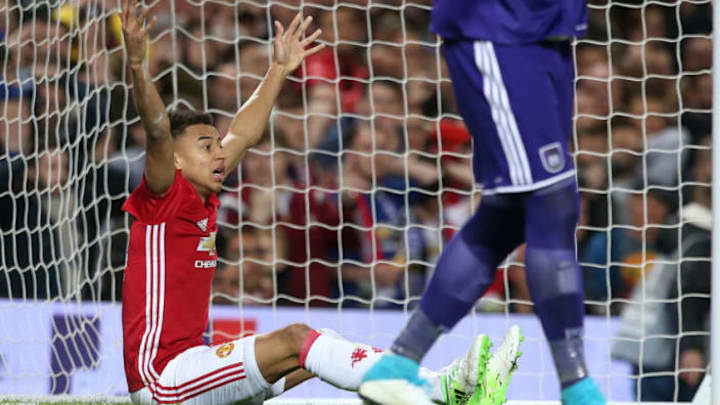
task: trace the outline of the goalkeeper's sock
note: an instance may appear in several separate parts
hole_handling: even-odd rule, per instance
[[[424,356],[438,338],[443,330],[427,316],[420,307],[411,316],[404,328],[396,339],[391,348],[391,352],[410,358],[419,364]]]
[[[588,373],[585,361],[584,352],[584,345],[581,336],[549,341],[551,350],[562,389],[567,388],[579,381],[587,377]]]
[[[344,390],[357,391],[363,376],[382,356],[382,350],[365,344],[350,342],[331,330],[321,330],[322,334],[313,335],[310,339],[314,337],[314,341],[310,343],[309,349],[304,357],[304,361],[301,365],[324,381]],[[422,367],[419,370],[419,376],[429,382],[432,387],[431,398],[435,401],[444,401],[439,374],[433,371]]]

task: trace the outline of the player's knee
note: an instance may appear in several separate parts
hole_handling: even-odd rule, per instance
[[[299,349],[305,341],[308,335],[314,330],[307,325],[303,323],[295,323],[288,326],[282,329],[283,339],[285,342],[293,348],[299,350]]]
[[[574,249],[547,249],[528,246],[526,252],[527,280],[534,302],[541,302],[564,295],[573,295],[582,294],[582,275],[576,260]]]

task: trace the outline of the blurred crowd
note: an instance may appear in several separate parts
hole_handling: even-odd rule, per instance
[[[437,38],[428,31],[431,1],[318,1],[301,3],[329,47],[308,59],[285,83],[263,141],[249,152],[222,192],[214,302],[218,304],[262,304],[394,308],[413,307],[426,285],[442,247],[470,215],[482,196],[471,173],[470,137],[458,114]],[[121,28],[114,1],[33,2],[0,0],[0,95],[5,106],[0,122],[0,221],[3,238],[0,260],[8,272],[0,280],[0,296],[42,299],[60,296],[119,301],[129,221],[120,204],[142,179],[145,139],[135,108],[123,56]],[[590,313],[618,313],[657,262],[682,256],[687,227],[702,219],[710,208],[711,26],[709,2],[643,3],[630,0],[623,3],[590,2],[588,36],[577,44],[577,113],[574,119],[573,142],[581,194],[581,219],[577,237]],[[232,116],[257,86],[271,61],[272,20],[287,24],[298,10],[299,0],[247,2],[174,0],[149,2],[158,21],[151,33],[150,70],[167,107],[209,110],[221,134],[226,132]],[[479,310],[531,311],[521,247],[507,260],[494,285],[478,305]],[[682,262],[703,277],[707,260]],[[669,294],[703,293],[703,282]],[[709,251],[692,253],[698,258],[709,258]]]

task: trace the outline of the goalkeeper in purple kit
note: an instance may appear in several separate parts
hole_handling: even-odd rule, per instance
[[[585,0],[434,0],[431,30],[443,37],[443,51],[453,82],[458,107],[473,138],[474,174],[483,187],[482,201],[475,213],[446,247],[419,305],[387,354],[365,374],[358,394],[369,404],[430,404],[425,381],[418,377],[418,365],[439,335],[451,329],[468,312],[494,279],[495,268],[520,244],[526,243],[527,279],[536,311],[550,345],[561,387],[563,405],[605,405],[605,400],[588,373],[584,357],[582,276],[576,260],[575,231],[579,208],[574,166],[568,148],[571,135],[574,88],[574,68],[571,40],[584,34],[587,15]],[[444,387],[449,403],[498,405],[505,402],[505,391],[519,353],[517,348],[522,338],[517,327],[512,327],[499,350],[489,358],[472,397],[465,396],[450,384]]]

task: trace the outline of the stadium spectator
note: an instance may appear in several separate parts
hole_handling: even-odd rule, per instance
[[[346,6],[341,6],[331,11],[322,11],[317,20],[319,27],[323,32],[320,38],[330,44],[326,49],[306,59],[305,64],[305,70],[299,70],[295,73],[298,77],[307,79],[305,83],[312,99],[317,87],[333,91],[333,100],[339,97],[341,112],[352,113],[356,111],[357,103],[362,96],[364,87],[362,80],[368,77],[367,61],[362,57],[365,53],[360,46],[367,41],[366,27],[364,23],[365,17],[362,11]]]
[[[387,152],[397,150],[399,141],[397,137],[378,128],[373,129],[370,124],[358,122],[353,128],[344,157],[342,186],[345,190],[343,197],[343,210],[349,209],[351,217],[349,221],[354,224],[356,246],[344,246],[343,252],[351,259],[364,263],[361,267],[364,271],[359,273],[364,278],[361,283],[362,294],[369,299],[381,299],[376,304],[381,306],[386,305],[400,293],[397,288],[402,275],[402,265],[398,265],[396,261],[403,257],[408,257],[402,234],[398,229],[406,224],[408,215],[404,213],[405,199],[403,195],[408,186],[403,178],[396,177],[388,172],[394,157]],[[373,287],[371,283],[374,279],[376,295],[372,297]]]
[[[311,305],[328,305],[328,300],[310,298],[319,297],[337,298],[340,293],[337,288],[338,268],[342,266],[339,260],[338,236],[342,231],[338,228],[341,224],[339,216],[340,212],[338,193],[331,191],[337,188],[335,171],[317,159],[309,159],[310,173],[306,183],[295,181],[294,188],[291,198],[288,214],[281,220],[288,225],[282,227],[289,240],[294,242],[288,246],[289,260],[292,264],[288,267],[288,278],[284,292]]]
[[[231,114],[238,109],[238,99],[237,95],[238,81],[236,66],[234,62],[226,62],[217,66],[216,70],[210,73],[207,80],[208,86],[208,93],[214,95],[208,101],[211,108],[218,109],[226,113]],[[242,93],[245,99],[250,95],[243,91]],[[247,87],[243,86],[243,90],[247,90]]]
[[[136,156],[135,160],[125,161],[120,160],[110,161],[117,164],[107,164],[111,157],[117,156],[111,131],[107,129],[99,133],[86,157],[85,169],[81,172],[84,180],[75,185],[80,204],[77,210],[76,227],[79,235],[78,239],[86,253],[79,259],[81,272],[86,279],[80,284],[82,297],[88,300],[113,300],[121,295],[122,273],[107,270],[122,267],[125,262],[124,251],[127,245],[124,235],[113,231],[125,223],[121,207],[124,201],[127,184],[141,180],[142,173],[132,173],[132,164],[144,160],[144,155]]]
[[[690,76],[683,80],[683,105],[688,109],[681,113],[681,124],[690,131],[692,144],[699,144],[699,140],[711,133],[711,119],[712,97],[712,79],[710,74],[704,74],[696,76]]]
[[[674,213],[678,194],[653,188],[644,193],[642,181],[638,181],[632,186],[635,190],[629,195],[627,208],[630,221],[629,225],[616,225],[605,231],[590,231],[583,250],[579,254],[580,262],[586,264],[585,281],[586,294],[588,299],[603,301],[612,298],[627,298],[642,277],[641,273],[647,270],[647,264],[672,248],[672,240],[667,239],[672,235],[663,232],[663,225],[672,224],[671,218]],[[610,263],[622,263],[614,266]]]
[[[622,339],[618,340],[612,352],[614,357],[629,361],[634,367],[633,375],[652,374],[640,378],[639,386],[634,384],[638,401],[691,401],[703,377],[703,373],[708,362],[708,353],[711,271],[710,264],[712,219],[710,189],[712,170],[712,161],[709,146],[710,142],[708,138],[703,143],[704,149],[697,151],[692,178],[702,185],[692,187],[692,202],[683,207],[680,213],[683,225],[677,233],[681,238],[673,250],[661,257],[662,261],[651,263],[642,283],[638,283],[633,292],[632,300],[651,300],[642,306],[630,304],[623,310],[619,334]],[[673,261],[680,261],[680,268],[676,265]]]
[[[267,45],[253,42],[249,42],[240,49],[239,57],[240,63],[238,71],[239,75],[239,89],[242,102],[246,101],[260,82],[266,71],[270,60],[269,53],[270,51]],[[233,89],[236,87],[233,84]]]
[[[637,172],[642,169],[643,159],[642,155],[643,145],[642,130],[636,126],[628,124],[625,120],[617,119],[611,127],[612,140],[612,153],[610,157],[611,171],[610,175],[612,188],[610,192],[611,203],[614,208],[608,221],[612,224],[626,224],[630,223],[629,212],[623,208],[628,205],[629,192],[623,191],[632,188]]]
[[[671,112],[678,109],[673,104],[675,100],[669,100],[664,93],[644,95],[636,94],[630,99],[630,110],[635,119],[631,121],[645,136],[645,165],[637,169],[636,176],[647,179],[646,185],[674,186],[679,182],[686,166],[688,154],[684,146],[689,143],[689,135],[687,131],[668,117]]]
[[[30,152],[31,141],[33,137],[33,133],[31,121],[31,107],[29,98],[26,96],[18,97],[19,94],[13,96],[13,91],[18,91],[17,87],[7,86],[0,87],[8,98],[4,105],[5,113],[0,119],[0,151],[4,154],[12,156]]]
[[[7,154],[0,161],[0,211],[6,214],[0,216],[0,228],[3,233],[13,237],[3,237],[3,253],[0,258],[6,277],[0,277],[0,297],[25,298],[42,301],[56,297],[64,291],[62,284],[68,278],[60,273],[70,270],[72,253],[70,244],[73,230],[72,212],[75,205],[68,190],[68,157],[65,151],[56,147],[49,147],[40,151],[38,158],[25,160],[10,158]]]
[[[243,226],[240,235],[236,232],[231,235],[224,250],[224,257],[225,261],[217,270],[213,283],[213,291],[217,294],[212,301],[217,304],[250,305],[256,305],[271,304],[276,295],[275,280],[286,270],[280,259],[286,259],[287,242],[284,233],[271,229],[264,229],[251,226]]]
[[[145,160],[145,148],[146,136],[144,130],[140,121],[137,121],[126,126],[127,136],[127,141],[124,148],[115,151],[109,163],[111,170],[118,172],[126,172],[128,179],[128,189],[134,190],[140,183],[143,177]],[[120,139],[123,134],[121,133],[116,136]],[[123,131],[119,127],[118,132]]]

